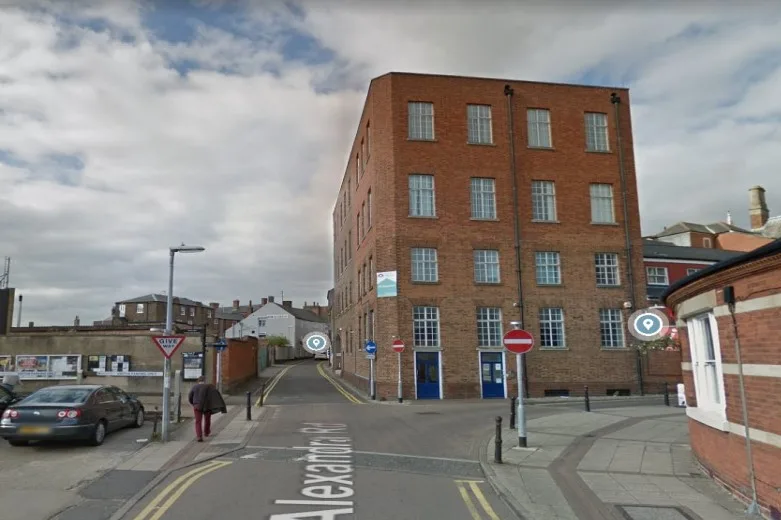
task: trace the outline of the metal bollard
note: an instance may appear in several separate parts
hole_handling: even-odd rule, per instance
[[[155,406],[155,412],[153,420],[153,427],[151,437],[152,440],[156,440],[158,436],[158,424],[159,414],[158,412],[159,410],[157,406]]]
[[[664,385],[664,400],[665,406],[670,406],[669,386],[667,382],[665,382]]]
[[[502,443],[501,434],[502,430],[501,426],[502,422],[502,417],[497,415],[496,420],[495,448],[495,453],[494,462],[501,464],[502,462]]]
[[[512,431],[513,430],[515,429],[516,421],[516,403],[517,397],[513,396],[511,399],[511,406],[510,423],[509,427]]]
[[[266,386],[266,382],[265,381],[262,383],[261,392],[259,403],[259,406],[262,407],[264,402],[265,390]]]
[[[252,420],[251,407],[252,409],[251,400],[251,392],[247,390],[246,395],[246,418],[247,422]]]
[[[584,401],[585,405],[585,409],[586,413],[591,411],[589,395],[588,388],[587,384],[584,388],[584,394],[585,398]]]

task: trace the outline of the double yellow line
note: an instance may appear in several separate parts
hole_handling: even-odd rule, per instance
[[[478,485],[478,484],[484,481],[456,480],[455,482],[459,490],[461,497],[474,520],[483,520],[483,517],[472,499],[472,494],[490,520],[501,520],[493,509]]]
[[[317,369],[321,376],[329,382],[347,399],[353,403],[358,404],[364,404],[363,402],[344,389],[339,383],[326,373],[323,367],[326,362],[322,362],[318,364]]]
[[[262,395],[264,402],[268,397],[270,393],[274,388],[285,373],[295,366],[301,363],[300,362],[289,365],[272,378]],[[258,397],[255,404],[256,407],[259,407],[261,402],[261,397]]]
[[[215,460],[198,467],[182,475],[167,486],[136,516],[134,520],[159,520],[194,482],[208,473],[226,466],[233,463],[230,461],[221,461]]]

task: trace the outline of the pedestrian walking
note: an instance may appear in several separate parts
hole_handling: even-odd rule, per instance
[[[193,408],[195,421],[195,432],[198,442],[203,442],[203,436],[209,437],[211,433],[211,416],[215,413],[227,413],[227,407],[221,394],[213,384],[206,383],[204,377],[200,376],[195,384],[191,389],[188,396],[188,400]]]

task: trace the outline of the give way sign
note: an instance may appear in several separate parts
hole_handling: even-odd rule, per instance
[[[509,331],[504,335],[503,342],[506,349],[511,352],[517,354],[524,354],[532,350],[534,343],[534,339],[530,332],[522,329],[515,329]]]
[[[153,336],[152,338],[154,342],[166,358],[170,359],[174,353],[187,337],[183,335],[177,335],[175,336]]]

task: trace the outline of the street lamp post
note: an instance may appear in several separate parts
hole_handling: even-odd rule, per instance
[[[169,278],[167,298],[165,335],[169,336],[173,334],[173,287],[174,265],[174,258],[176,253],[196,253],[203,252],[206,248],[199,246],[187,246],[183,243],[179,246],[173,246],[169,248],[170,255],[169,268]],[[168,441],[170,417],[169,402],[171,362],[169,358],[164,358],[163,383],[163,398],[162,423],[161,434],[163,443]]]

